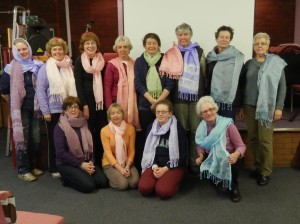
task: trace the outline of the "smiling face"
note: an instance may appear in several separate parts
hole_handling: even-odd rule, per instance
[[[30,54],[28,46],[25,43],[19,42],[15,44],[15,46],[19,54],[22,58],[23,59],[25,60],[30,58]]]
[[[166,124],[172,115],[172,111],[171,113],[170,110],[168,106],[164,104],[158,104],[156,107],[155,111],[156,117],[157,120],[160,125]]]
[[[217,115],[217,111],[213,104],[206,102],[208,103],[204,103],[201,108],[201,116],[208,124],[212,124],[215,123]]]
[[[181,31],[183,32],[178,32],[177,34],[178,44],[182,46],[183,47],[187,47],[189,44],[191,40],[191,36],[192,37],[189,31]]]
[[[146,51],[150,56],[154,56],[159,50],[160,48],[159,44],[156,39],[151,38],[147,38],[144,46],[146,50]]]
[[[112,108],[111,109],[110,114],[109,116],[110,120],[114,125],[119,126],[120,126],[122,121],[123,121],[123,114],[121,110],[118,108],[114,107]]]
[[[55,46],[51,48],[51,57],[58,61],[62,61],[65,56],[65,54],[64,50],[62,46]]]
[[[129,58],[129,54],[130,52],[128,44],[123,40],[122,40],[117,44],[116,49],[116,51],[118,55],[121,60],[128,60]]]
[[[72,105],[67,107],[65,111],[68,115],[70,117],[74,118],[78,118],[80,110],[78,105],[76,104],[72,104]]]
[[[226,48],[228,47],[231,41],[231,35],[229,31],[220,31],[216,40],[217,44],[217,45],[219,52],[221,52]]]
[[[265,56],[263,55],[267,54],[269,48],[269,44],[267,42],[266,38],[258,38],[256,39],[255,40],[253,45],[254,49],[254,50],[257,56]]]
[[[93,58],[95,55],[97,51],[97,43],[93,40],[89,40],[85,42],[84,43],[84,52],[89,56],[87,57]]]

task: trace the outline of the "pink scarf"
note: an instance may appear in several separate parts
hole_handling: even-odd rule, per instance
[[[68,112],[65,112],[60,115],[59,125],[64,132],[66,137],[70,152],[73,156],[84,161],[88,160],[92,160],[93,147],[93,143],[92,136],[88,128],[87,122],[82,113],[81,111],[78,118],[73,118],[69,116],[68,117]],[[81,144],[78,136],[73,128],[80,128],[81,136]],[[81,145],[82,142],[82,147]]]
[[[127,158],[127,149],[126,144],[122,136],[124,135],[126,128],[126,123],[124,120],[119,127],[115,125],[110,121],[108,125],[110,129],[110,130],[115,136],[116,159],[119,164],[123,167],[125,167]]]
[[[131,57],[129,60],[126,67],[127,71],[126,72],[124,66],[119,57],[116,58],[109,61],[111,63],[118,69],[119,77],[118,85],[117,98],[117,103],[119,103],[123,108],[126,114],[125,121],[134,126],[138,129],[140,129],[140,124],[138,115],[137,102],[135,89],[134,76],[134,61]]]
[[[180,51],[177,45],[174,43],[173,47],[168,50],[164,55],[160,66],[159,71],[161,75],[166,75],[173,79],[179,79],[183,73],[183,66],[184,68],[182,56]]]
[[[88,73],[93,74],[93,88],[96,104],[96,110],[103,110],[103,87],[102,80],[101,71],[103,68],[105,63],[101,53],[96,53],[92,60],[92,65],[90,65],[90,59],[87,54],[84,51],[81,56],[81,59],[84,70]]]

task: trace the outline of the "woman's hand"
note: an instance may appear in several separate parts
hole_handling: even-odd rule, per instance
[[[82,162],[80,166],[81,169],[85,171],[91,175],[95,172],[95,167],[93,163],[94,162]]]
[[[47,114],[43,116],[44,120],[48,122],[51,122],[51,114]]]
[[[88,121],[89,117],[89,108],[86,104],[83,108],[83,114],[84,116]]]
[[[153,168],[153,175],[158,179],[162,177],[162,176],[170,169],[166,166],[162,167],[159,167]]]
[[[239,118],[241,119],[245,119],[244,109],[242,108],[240,108],[239,111]]]
[[[203,153],[200,153],[199,157],[197,158],[195,162],[197,164],[195,165],[200,165],[203,161],[204,156]]]
[[[273,120],[276,121],[280,120],[282,116],[282,110],[280,109],[275,109],[274,116],[273,115]]]
[[[114,165],[115,168],[125,177],[129,177],[131,175],[130,171],[130,167],[126,166],[124,167],[117,163],[117,164]]]
[[[239,158],[241,154],[239,151],[236,151],[232,153],[228,156],[228,162],[231,164],[235,164]]]
[[[151,108],[152,111],[155,107],[158,101],[159,100],[156,100],[152,98],[153,99],[149,101],[151,104],[150,108]]]

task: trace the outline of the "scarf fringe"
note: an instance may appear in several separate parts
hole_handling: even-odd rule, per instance
[[[268,129],[270,129],[270,128],[272,121],[271,122],[268,118],[268,112],[256,112],[256,114],[255,118],[260,121],[261,125],[262,125]]]
[[[207,170],[205,170],[200,173],[200,179],[205,179],[205,178],[210,180],[216,185],[218,185],[221,181],[223,186],[223,187],[228,188],[230,191],[231,189],[231,181],[226,179],[222,179],[214,175]]]
[[[229,103],[217,102],[216,102],[220,109],[221,107],[222,110],[226,109],[232,111],[233,107],[233,105]]]
[[[153,98],[157,100],[160,96],[162,93],[162,91],[153,91],[148,93],[151,95],[152,99]]]
[[[170,168],[174,168],[178,167],[178,165],[179,159],[174,159],[176,160],[172,160],[168,162],[170,164]]]
[[[96,111],[101,110],[103,110],[103,101],[99,102],[97,102],[96,105]]]
[[[188,93],[179,92],[178,94],[178,98],[184,100],[194,101],[198,101],[199,97],[198,98],[198,94],[194,94]]]

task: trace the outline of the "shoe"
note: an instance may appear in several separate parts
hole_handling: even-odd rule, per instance
[[[222,194],[227,192],[228,190],[228,188],[223,186],[223,183],[221,182],[217,184],[216,187],[217,193]]]
[[[37,169],[33,169],[32,172],[33,175],[35,176],[39,176],[43,174],[44,172],[41,170]]]
[[[257,185],[262,186],[263,186],[267,185],[270,179],[270,176],[268,176],[260,175],[258,179],[257,180]]]
[[[58,179],[62,177],[61,176],[59,172],[53,172],[55,173],[51,173],[51,174],[54,179]]]
[[[249,177],[254,178],[252,179],[257,179],[260,175],[260,171],[258,169],[254,169],[256,170],[251,171],[249,175]]]
[[[199,175],[200,174],[200,170],[199,166],[188,166],[188,172],[193,175]]]
[[[18,174],[18,178],[25,181],[29,182],[34,181],[37,179],[32,173],[28,172],[29,173],[22,174]]]
[[[238,188],[234,188],[236,189],[231,190],[230,194],[231,198],[231,201],[234,202],[238,202],[242,199],[241,198],[240,192]]]

